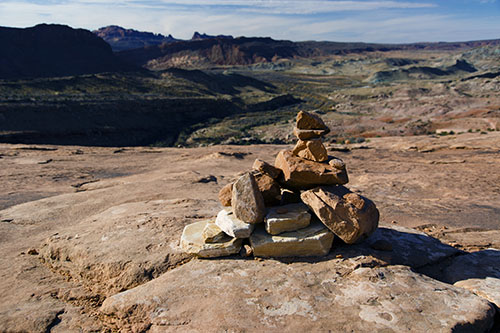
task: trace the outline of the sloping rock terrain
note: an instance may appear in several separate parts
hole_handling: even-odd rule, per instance
[[[309,58],[356,53],[360,54],[378,51],[384,52],[399,50],[409,51],[432,50],[466,50],[476,47],[488,45],[498,45],[500,40],[492,40],[452,43],[424,43],[402,44],[382,44],[351,42],[318,42],[314,41],[296,42],[285,40],[275,40],[271,38],[243,37],[232,38],[231,36],[203,36],[195,33],[191,40],[150,46],[141,48],[124,50],[117,53],[118,57],[128,63],[154,70],[161,70],[173,67],[203,67],[235,65],[247,65],[276,62],[281,59]]]
[[[487,135],[475,133],[444,137],[377,138],[363,145],[353,145],[343,151],[327,144],[328,153],[344,160],[349,172],[351,191],[365,194],[376,203],[380,213],[380,228],[361,244],[347,245],[336,237],[330,252],[325,257],[264,259],[236,255],[221,259],[195,259],[182,253],[179,242],[183,228],[188,224],[214,218],[221,207],[217,199],[219,189],[241,177],[240,170],[249,170],[256,158],[271,162],[282,146],[219,146],[190,149],[162,148],[108,148],[61,146],[0,145],[0,204],[0,294],[0,331],[14,332],[169,331],[329,331],[377,331],[488,332],[495,324],[495,286],[498,280],[499,212],[498,172],[500,136],[494,132]],[[467,286],[460,282],[473,279]]]

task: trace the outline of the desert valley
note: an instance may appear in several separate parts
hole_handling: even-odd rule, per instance
[[[24,29],[0,27],[0,237],[0,332],[303,332],[403,332],[499,332],[500,319],[500,40],[400,44],[304,42],[195,33],[190,40],[110,26],[94,31],[46,24]],[[253,233],[269,231],[270,249],[261,250],[250,234],[239,237],[218,231],[224,240],[202,242],[202,250],[181,243],[185,226],[214,220],[227,205],[219,199],[221,190],[245,177],[262,177],[254,165],[256,158],[280,168],[270,180],[278,191],[273,204],[266,201]],[[329,244],[318,251],[296,250],[311,240],[300,235],[308,225],[273,232],[263,217],[272,210],[287,215],[288,204],[305,201],[302,209],[328,234]],[[317,187],[344,185],[358,201],[319,205],[334,212],[334,220],[325,222],[303,195]],[[320,175],[321,182],[288,183],[283,151],[292,151],[300,169],[311,160],[329,170],[347,172],[343,181],[322,183],[325,171],[309,170],[305,178]],[[370,223],[374,228],[350,243],[331,224],[354,220],[369,201],[379,210]],[[299,111],[306,111],[325,122],[323,133],[307,139],[299,137],[300,131],[319,131],[314,127],[294,129]],[[240,244],[225,256],[203,255],[203,249],[221,248],[226,241]],[[350,207],[348,218],[337,217],[344,204]],[[294,242],[292,247],[275,249],[280,240]],[[307,140],[320,144],[321,153],[314,153]]]

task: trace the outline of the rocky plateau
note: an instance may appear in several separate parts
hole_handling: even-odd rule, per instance
[[[186,225],[215,218],[222,208],[219,198],[220,189],[240,178],[244,170],[251,170],[255,160],[273,161],[280,150],[294,148],[284,145],[217,146],[194,148],[161,148],[139,147],[109,148],[70,146],[0,144],[0,225],[1,273],[0,331],[11,332],[183,332],[304,331],[371,331],[494,332],[499,330],[498,312],[500,271],[499,191],[500,131],[486,134],[468,133],[458,135],[373,138],[370,142],[344,145],[325,143],[328,154],[344,161],[349,175],[348,189],[372,199],[380,212],[379,228],[364,241],[349,246],[336,237],[329,252],[325,256],[263,258],[237,254],[222,258],[198,259],[183,252],[179,239]]]

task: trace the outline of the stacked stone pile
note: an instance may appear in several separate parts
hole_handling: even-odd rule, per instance
[[[251,171],[245,173],[233,183],[222,188],[219,193],[219,200],[224,207],[214,219],[198,222],[185,227],[181,240],[182,249],[186,252],[201,257],[214,257],[234,254],[241,251],[242,255],[251,255],[266,257],[309,256],[327,255],[336,236],[344,242],[350,244],[362,241],[372,234],[378,226],[379,213],[374,203],[368,199],[351,191],[344,186],[348,181],[346,166],[341,159],[329,156],[321,138],[330,131],[320,117],[311,113],[300,111],[297,116],[296,124],[293,133],[299,139],[293,150],[283,150],[278,153],[274,166],[258,159],[254,163]]]

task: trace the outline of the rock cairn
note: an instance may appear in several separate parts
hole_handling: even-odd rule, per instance
[[[216,257],[240,253],[245,256],[274,257],[301,256],[320,256],[328,253],[336,236],[345,243],[350,244],[360,242],[372,234],[378,226],[379,212],[374,203],[368,199],[351,191],[343,185],[349,182],[345,163],[340,159],[329,156],[321,138],[330,131],[321,118],[314,114],[302,111],[297,114],[296,124],[293,133],[299,139],[293,150],[282,150],[277,155],[274,166],[259,159],[255,161],[251,171],[245,173],[233,183],[224,186],[219,193],[219,200],[224,207],[218,214],[216,218],[191,224],[185,227],[181,240],[181,247],[185,252],[202,257]]]

